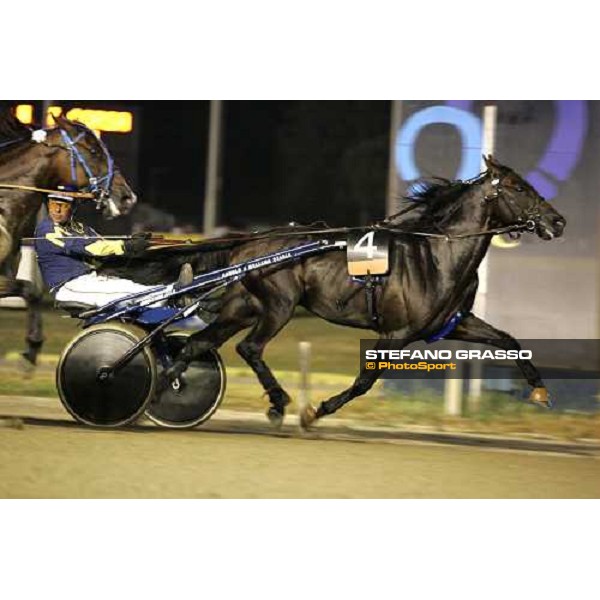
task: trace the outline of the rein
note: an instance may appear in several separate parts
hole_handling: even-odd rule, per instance
[[[454,235],[402,230],[395,227],[388,227],[378,224],[374,224],[364,227],[354,227],[332,228],[303,231],[297,231],[251,235],[247,237],[217,238],[204,240],[197,242],[189,240],[164,240],[165,244],[182,245],[199,245],[212,243],[247,242],[265,239],[295,237],[305,237],[309,235],[348,233],[355,231],[373,230],[386,231],[394,234],[441,239],[447,242],[460,241],[467,238],[489,235],[495,235],[519,232],[534,232],[536,223],[529,219],[526,223],[513,225],[475,232]]]
[[[8,184],[0,183],[0,188],[5,189],[11,189],[38,192],[49,194],[57,193],[65,196],[69,196],[78,199],[95,199],[96,196],[90,192],[72,192],[60,190],[54,190],[29,186],[13,184]]]
[[[389,226],[390,218],[384,220],[365,227],[354,227],[315,229],[304,231],[291,231],[276,233],[267,233],[247,236],[242,241],[252,241],[269,238],[292,237],[300,237],[310,235],[344,233],[361,230],[375,230],[386,231],[392,234],[438,239],[448,242],[454,242],[475,237],[528,232],[534,232],[540,216],[539,211],[526,210],[527,221],[514,209],[514,201],[504,196],[500,180],[495,178],[492,182],[494,189],[493,194],[484,196],[483,201],[488,202],[502,199],[516,218],[516,222],[507,226],[473,232],[452,235],[448,234],[425,232],[403,230],[397,227]],[[242,238],[217,238],[213,242],[233,242]],[[471,181],[475,182],[477,178]]]
[[[490,235],[495,235],[519,232],[533,232],[536,226],[535,221],[531,219],[524,223],[518,224],[476,232],[452,235],[446,234],[438,234],[425,232],[405,231],[390,227],[383,227],[376,225],[370,227],[373,229],[382,229],[394,233],[439,239],[442,239],[448,242],[459,241],[468,238]]]
[[[170,239],[160,235],[152,235],[148,240],[151,244],[151,249],[156,247],[175,246],[180,247],[193,245],[199,243],[189,239]],[[122,235],[106,236],[89,236],[84,235],[80,236],[54,236],[53,239],[82,240],[120,240],[124,241],[136,239],[138,238],[135,236]],[[36,241],[43,241],[47,239],[46,237],[24,237],[20,239],[25,245],[30,244]]]

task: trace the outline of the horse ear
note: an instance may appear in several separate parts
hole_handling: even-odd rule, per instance
[[[53,114],[53,118],[55,122],[60,128],[65,130],[70,132],[73,128],[71,121],[70,121],[61,115],[58,115],[54,116]]]
[[[486,156],[484,155],[483,154],[483,158],[487,168],[492,171],[497,170],[502,166],[498,163],[498,162],[494,160],[493,156],[490,154]]]

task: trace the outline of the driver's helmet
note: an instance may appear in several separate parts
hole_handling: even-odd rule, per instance
[[[74,207],[77,206],[77,198],[67,194],[63,194],[60,192],[75,192],[79,191],[77,187],[72,185],[65,185],[63,186],[58,186],[58,187],[56,192],[52,192],[47,195],[47,200],[52,200],[64,202],[68,202],[74,205]]]

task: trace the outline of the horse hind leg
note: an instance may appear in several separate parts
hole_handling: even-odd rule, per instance
[[[300,414],[300,425],[302,429],[307,430],[313,425],[315,421],[327,415],[331,415],[351,400],[368,392],[383,373],[383,369],[369,369],[363,367],[352,385],[341,393],[326,400],[321,403],[317,410],[309,404],[303,408]],[[375,350],[380,350],[389,349],[391,342],[391,338],[386,337],[378,339],[375,345]],[[398,339],[395,343],[403,345],[394,347],[398,349],[405,346],[407,342],[401,343]]]
[[[163,375],[159,387],[166,386],[184,373],[190,363],[197,357],[208,351],[219,347],[238,332],[249,327],[254,323],[256,318],[255,307],[243,297],[237,296],[225,303],[218,318],[206,328],[189,337],[184,347],[177,356],[173,364]]]
[[[289,394],[285,391],[262,357],[267,343],[276,336],[292,317],[295,306],[291,303],[279,303],[276,308],[263,303],[263,312],[250,332],[236,347],[237,352],[253,370],[269,398],[271,405],[267,412],[267,416],[273,425],[279,428],[283,422],[286,407],[291,401]]]

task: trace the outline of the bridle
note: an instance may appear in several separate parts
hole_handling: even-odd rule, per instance
[[[65,145],[64,147],[69,153],[70,157],[71,175],[73,183],[76,184],[77,180],[77,164],[79,164],[85,173],[88,179],[88,186],[85,186],[94,196],[99,203],[110,197],[112,190],[112,186],[116,170],[114,165],[114,161],[107,148],[100,138],[96,137],[106,161],[107,173],[102,176],[95,174],[77,145],[79,141],[85,137],[89,130],[82,131],[78,136],[73,139],[66,130],[59,127],[59,131]],[[58,146],[60,149],[64,146]]]
[[[494,177],[490,183],[494,191],[490,194],[485,194],[482,202],[488,204],[494,202],[500,203],[502,201],[510,213],[514,216],[515,220],[514,226],[518,226],[519,230],[512,231],[525,231],[534,232],[542,216],[539,209],[539,203],[533,198],[529,206],[523,211],[519,208],[514,199],[509,196],[505,195],[505,191],[502,178]]]
[[[69,157],[72,183],[77,189],[77,165],[81,167],[89,183],[77,192],[69,192],[60,190],[50,190],[33,186],[27,186],[16,184],[0,184],[0,188],[16,189],[46,193],[59,193],[81,199],[93,199],[97,204],[98,208],[106,209],[109,217],[115,217],[121,214],[114,201],[111,197],[114,178],[118,170],[108,149],[104,143],[99,137],[95,136],[101,150],[106,163],[107,172],[103,175],[95,173],[77,144],[89,133],[95,135],[87,127],[79,125],[84,128],[74,139],[65,129],[59,126],[57,128],[61,136],[63,144],[54,145],[46,142],[47,130],[43,129],[33,131],[32,138],[34,142],[41,143],[50,148],[57,148],[69,152]],[[0,149],[26,140],[20,138],[0,145]]]

